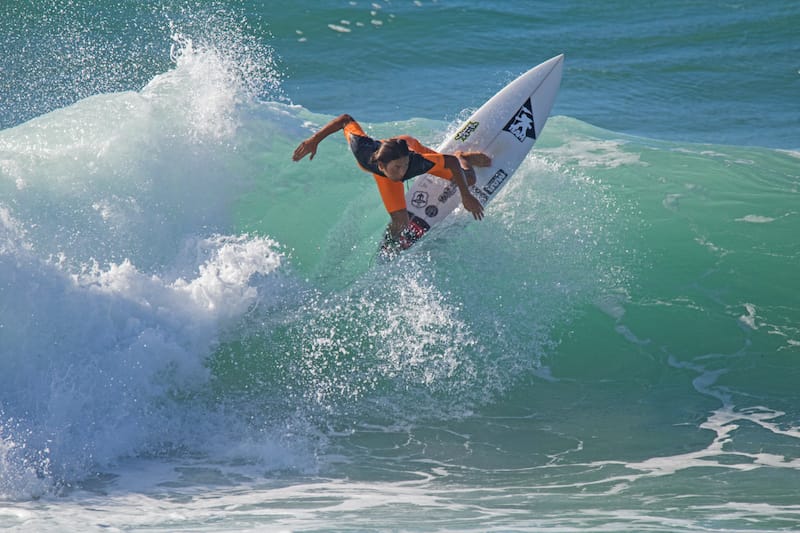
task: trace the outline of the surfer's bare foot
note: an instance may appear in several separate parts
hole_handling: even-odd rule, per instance
[[[484,153],[478,152],[465,152],[461,154],[469,163],[469,164],[475,167],[486,167],[490,166],[492,161],[490,157]]]

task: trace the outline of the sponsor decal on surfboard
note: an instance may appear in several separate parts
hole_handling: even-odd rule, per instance
[[[523,142],[528,138],[536,139],[534,120],[531,100],[530,96],[523,105],[506,125],[503,130],[512,134],[518,141]]]
[[[412,198],[411,203],[414,207],[421,208],[425,207],[428,203],[428,193],[424,191],[417,191]]]
[[[471,186],[470,190],[475,198],[479,200],[482,205],[486,205],[490,199],[490,195],[486,191],[475,186]]]
[[[443,204],[456,193],[457,187],[456,185],[451,183],[444,188],[438,198],[439,202]]]
[[[490,195],[494,193],[505,181],[508,177],[508,173],[502,169],[498,169],[496,173],[492,177],[489,181],[484,187],[485,192]]]
[[[478,127],[480,123],[477,121],[470,121],[462,128],[457,132],[454,138],[455,140],[465,142],[470,136]]]

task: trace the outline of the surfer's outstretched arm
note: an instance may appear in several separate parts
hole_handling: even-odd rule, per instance
[[[317,132],[302,142],[295,150],[293,154],[293,161],[298,161],[310,154],[309,160],[313,160],[316,153],[318,144],[328,136],[343,129],[347,124],[355,120],[348,114],[343,114],[332,120]]]
[[[459,152],[457,156],[449,155],[445,155],[445,164],[447,168],[451,170],[453,176],[452,180],[457,186],[461,195],[462,203],[465,209],[471,213],[476,220],[481,220],[483,217],[483,205],[470,193],[468,179],[474,183],[475,179],[474,171],[470,163]]]

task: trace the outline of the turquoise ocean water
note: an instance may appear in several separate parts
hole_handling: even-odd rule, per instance
[[[0,530],[43,531],[788,531],[800,529],[800,68],[800,6],[795,2],[529,2],[432,0],[148,1],[14,0],[0,8]],[[336,114],[349,112],[378,137],[408,132],[435,146],[479,105],[517,75],[560,52],[566,55],[561,93],[536,148],[479,223],[460,213],[391,265],[372,260],[387,217],[369,176],[358,170],[339,135],[324,142],[314,161],[290,162],[296,144]]]

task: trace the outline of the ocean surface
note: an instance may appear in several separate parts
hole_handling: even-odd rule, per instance
[[[536,531],[735,532],[800,531],[800,3],[789,1],[390,1],[8,0],[0,5],[0,529],[16,531]],[[291,162],[293,147],[326,121],[346,111],[379,138],[408,133],[435,147],[484,101],[523,71],[562,52],[566,55],[561,92],[537,146],[478,223],[462,212],[390,264],[373,260],[387,217],[370,176],[357,168],[340,134],[325,140],[314,161]]]

